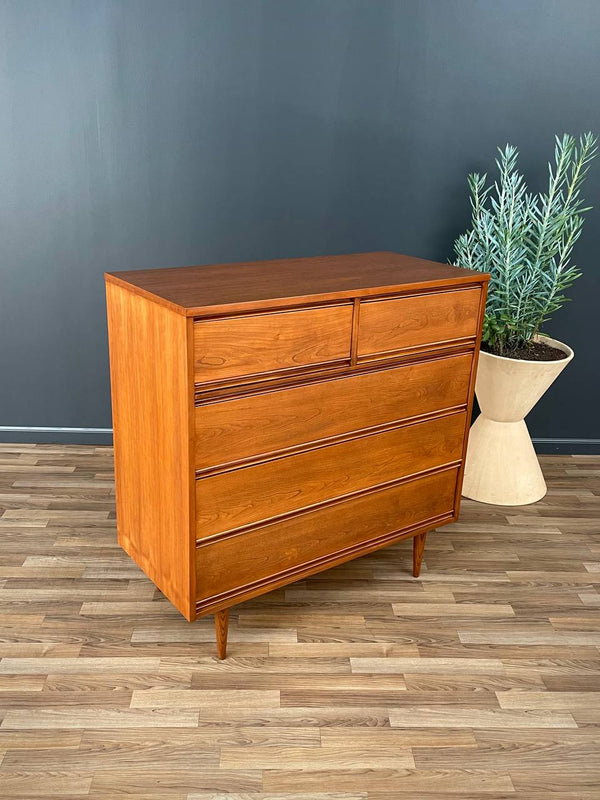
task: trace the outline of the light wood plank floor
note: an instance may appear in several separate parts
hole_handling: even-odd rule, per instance
[[[464,502],[461,522],[429,535],[421,580],[410,577],[411,542],[405,542],[247,603],[232,611],[229,656],[222,664],[214,658],[213,618],[187,624],[116,545],[111,448],[0,445],[0,797],[152,800],[390,800],[394,799],[599,800],[600,784],[600,457],[544,457],[549,496],[536,506],[504,509]]]

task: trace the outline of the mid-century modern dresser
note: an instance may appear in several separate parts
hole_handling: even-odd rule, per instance
[[[229,607],[247,599],[400,540],[413,536],[413,575],[419,574],[427,531],[457,519],[488,275],[388,252],[364,254],[113,273],[106,276],[115,454],[118,539],[120,544],[188,620],[214,612],[219,657],[225,657]]]

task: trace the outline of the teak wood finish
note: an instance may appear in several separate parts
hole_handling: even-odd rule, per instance
[[[195,379],[199,384],[254,375],[268,374],[276,371],[346,361],[350,358],[352,304],[275,313],[267,313],[198,321],[194,327]]]
[[[355,255],[106,274],[116,475],[118,535],[121,545],[189,621],[214,611],[219,657],[225,657],[229,606],[407,537],[414,537],[414,574],[418,576],[427,530],[457,519],[468,428],[487,283],[486,275],[392,253]]]

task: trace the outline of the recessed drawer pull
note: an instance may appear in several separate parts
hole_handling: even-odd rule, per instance
[[[201,478],[196,483],[196,537],[200,538],[247,526],[346,496],[460,460],[466,423],[465,411],[377,433],[368,434],[336,444]]]
[[[288,448],[466,404],[471,370],[472,354],[463,354],[417,363],[244,397],[203,404],[195,409],[196,470],[204,469],[279,451]]]

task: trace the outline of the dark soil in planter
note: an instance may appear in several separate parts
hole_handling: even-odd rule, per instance
[[[497,352],[490,348],[486,343],[482,342],[481,347],[483,351],[507,358],[536,361],[554,361],[561,360],[568,357],[568,354],[559,349],[542,342],[530,342],[526,346],[510,351]]]

